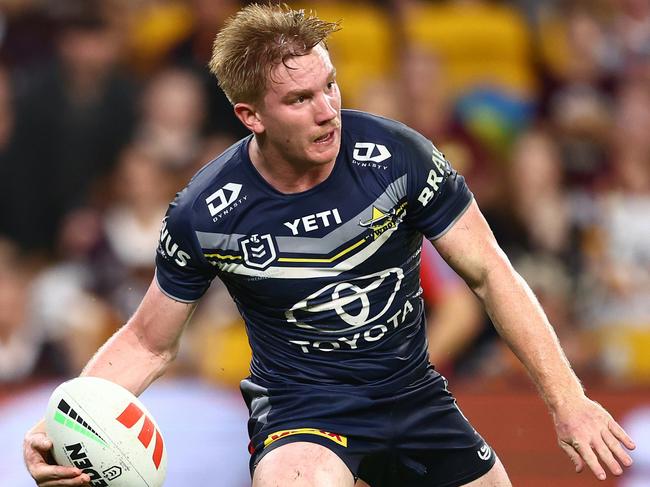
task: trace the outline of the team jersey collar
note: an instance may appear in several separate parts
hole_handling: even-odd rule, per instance
[[[243,166],[249,173],[254,181],[264,190],[271,193],[276,196],[280,196],[290,198],[306,195],[326,188],[335,181],[342,165],[342,159],[344,156],[344,130],[341,130],[341,136],[342,140],[340,149],[335,161],[334,167],[326,179],[307,190],[295,193],[283,193],[272,186],[258,171],[253,164],[249,154],[249,147],[254,135],[252,134],[246,137],[241,145],[241,159],[244,163]]]

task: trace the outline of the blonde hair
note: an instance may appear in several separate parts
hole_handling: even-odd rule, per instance
[[[339,22],[334,23],[321,20],[311,13],[306,15],[304,10],[292,10],[286,5],[267,5],[251,4],[241,10],[227,21],[215,38],[212,57],[209,63],[210,70],[216,77],[220,86],[233,105],[239,102],[259,102],[263,97],[273,68],[281,63],[287,66],[286,61],[292,57],[306,55],[317,45],[322,44],[326,48],[326,39],[332,33],[340,29]]]

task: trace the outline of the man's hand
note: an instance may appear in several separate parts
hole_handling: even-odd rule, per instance
[[[601,405],[583,396],[568,403],[553,411],[553,417],[560,445],[575,464],[576,472],[581,472],[586,464],[598,479],[603,480],[607,477],[601,462],[615,475],[620,475],[624,472],[621,464],[626,467],[631,466],[633,462],[623,446],[629,450],[635,449],[635,444],[623,429]]]
[[[23,453],[26,466],[30,474],[34,479],[39,487],[87,486],[90,481],[90,477],[77,468],[53,465],[48,461],[51,457],[50,451],[52,447],[52,442],[46,435],[44,422],[42,420],[30,430],[26,435],[24,441],[24,449]]]

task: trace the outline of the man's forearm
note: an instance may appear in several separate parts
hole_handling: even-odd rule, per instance
[[[98,351],[83,370],[82,375],[87,375],[103,377],[124,386],[137,396],[152,382],[163,374],[176,355],[181,335],[195,308],[196,303],[184,303],[173,300],[161,292],[154,280],[138,308],[127,324],[115,333]]]
[[[506,257],[502,256],[489,269],[481,282],[474,290],[483,301],[486,309],[496,328],[499,333],[527,369],[549,407],[555,409],[565,402],[566,398],[583,394],[583,389],[560,346],[558,339],[543,310],[530,288],[509,263]]]
[[[603,407],[586,397],[579,381],[573,372],[560,346],[556,335],[530,288],[514,270],[496,241],[477,205],[473,203],[467,211],[447,233],[433,242],[448,263],[459,273],[482,300],[488,313],[500,334],[528,370],[551,411],[560,446],[573,461],[579,473],[586,464],[601,481],[607,477],[600,461],[616,476],[622,473],[621,464],[628,466],[632,464],[632,460],[623,448],[634,449],[634,442]]]
[[[125,325],[114,334],[96,353],[84,368],[81,375],[101,377],[122,385],[136,395],[142,393],[152,382],[163,374],[174,357],[170,352],[156,354],[143,345],[131,326]]]

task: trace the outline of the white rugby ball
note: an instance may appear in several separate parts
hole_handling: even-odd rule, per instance
[[[53,456],[58,465],[77,466],[91,477],[90,485],[94,487],[159,487],[163,485],[167,469],[167,457],[165,445],[158,425],[139,399],[126,389],[110,381],[94,377],[79,377],[63,383],[56,388],[50,398],[46,413],[46,423],[47,433],[53,443]]]

